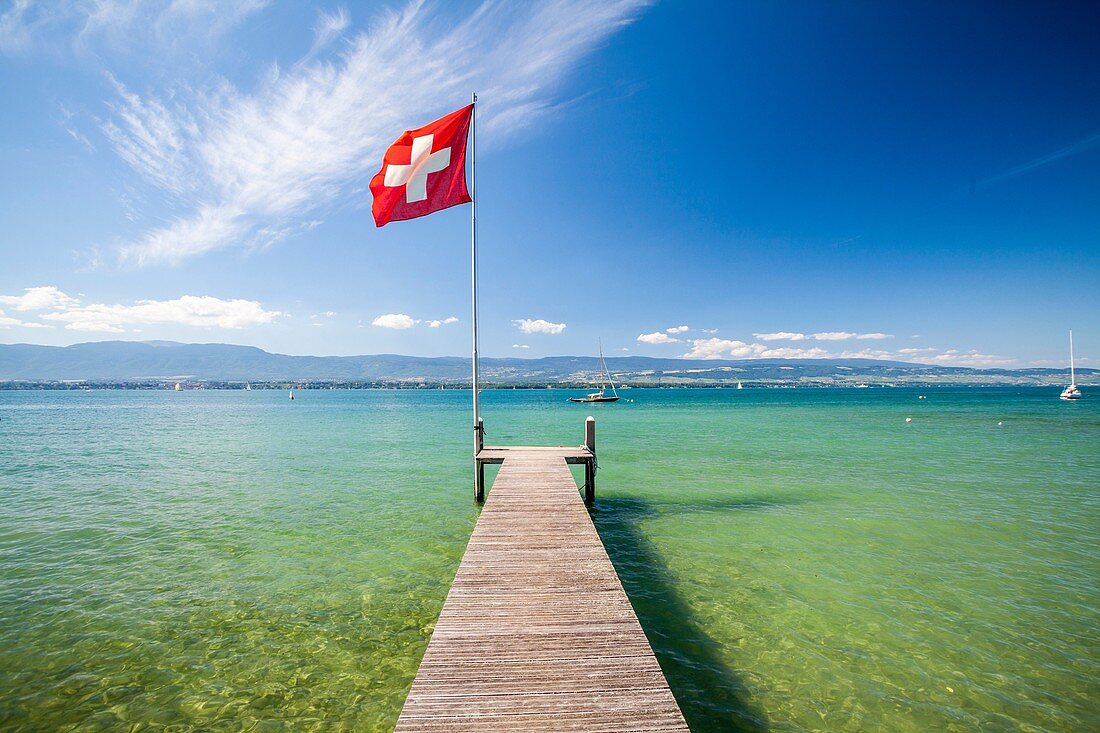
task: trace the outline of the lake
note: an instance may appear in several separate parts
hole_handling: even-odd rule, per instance
[[[594,520],[688,722],[695,731],[1100,730],[1100,457],[1100,399],[1060,402],[1057,388],[877,389],[629,389],[615,405],[573,405],[566,390],[485,390],[482,401],[488,444],[580,444],[586,414],[596,415],[600,467]],[[299,390],[293,403],[277,391],[118,391],[0,391],[0,728],[6,731],[121,730],[363,731],[393,728],[474,523],[468,390]]]

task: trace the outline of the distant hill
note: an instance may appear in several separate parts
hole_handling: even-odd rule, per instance
[[[386,354],[341,357],[294,356],[270,353],[258,348],[225,344],[186,344],[163,341],[138,342],[104,341],[57,347],[24,344],[0,345],[0,382],[50,382],[54,381],[141,382],[175,380],[231,382],[322,381],[363,384],[382,383],[409,384],[429,383],[458,385],[469,382],[469,357],[421,357]],[[606,358],[616,381],[633,384],[716,384],[740,381],[765,384],[799,382],[819,384],[890,383],[991,383],[1056,384],[1065,380],[1065,370],[1037,369],[975,369],[859,359],[843,360],[691,360],[627,356]],[[596,356],[556,356],[537,359],[507,358],[482,358],[482,375],[487,384],[572,384],[590,382],[598,369]],[[1100,370],[1080,369],[1078,382],[1089,383],[1097,379]]]

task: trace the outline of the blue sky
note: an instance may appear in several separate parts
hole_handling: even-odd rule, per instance
[[[601,337],[607,353],[710,358],[864,356],[975,366],[1062,365],[1066,358],[1066,331],[1073,327],[1080,364],[1097,364],[1100,330],[1100,59],[1094,40],[1100,9],[1096,4],[1028,4],[607,2],[346,4],[244,1],[231,10],[212,0],[2,0],[0,9],[0,341],[57,344],[116,338],[241,343],[285,353],[462,355],[469,352],[469,208],[457,207],[426,218],[374,228],[367,185],[387,144],[402,132],[462,106],[477,89],[482,353],[489,356],[593,353]]]

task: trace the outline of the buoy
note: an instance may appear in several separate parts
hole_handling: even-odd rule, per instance
[[[910,423],[912,422],[912,418],[910,417],[906,417],[905,421],[906,423]]]

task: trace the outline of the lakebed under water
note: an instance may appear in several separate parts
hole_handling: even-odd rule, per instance
[[[485,391],[482,399],[489,444],[580,444],[586,414],[595,414],[600,462],[595,522],[692,730],[799,731],[1100,730],[1100,457],[1100,400],[1058,401],[1056,388],[630,390],[614,405],[571,405],[564,390]],[[293,403],[276,391],[0,391],[0,729],[7,731],[118,730],[388,731],[396,720],[478,513],[471,501],[469,391],[305,391]]]

